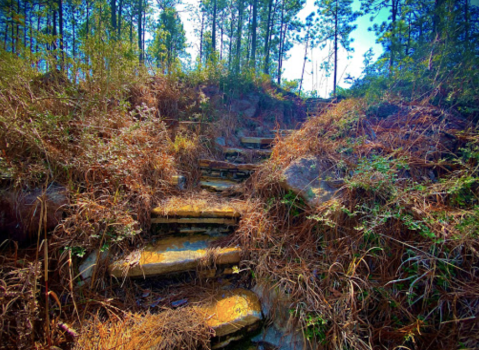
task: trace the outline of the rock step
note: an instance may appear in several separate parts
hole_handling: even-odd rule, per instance
[[[189,225],[198,224],[213,224],[232,225],[236,224],[237,220],[233,218],[198,218],[192,217],[194,218],[152,218],[151,221],[152,224],[191,224]]]
[[[167,210],[162,207],[158,207],[152,210],[152,217],[161,217],[198,218],[240,218],[240,213],[232,207],[212,208],[205,208],[204,206],[194,205],[186,205],[184,206],[168,210]]]
[[[248,148],[265,148],[270,147],[274,140],[274,138],[251,137],[242,137],[240,140],[241,144]]]
[[[273,151],[269,149],[257,149],[235,148],[224,148],[223,150],[225,154],[225,155],[230,156],[240,156],[238,155],[247,156],[251,155],[254,156],[260,156],[269,157]]]
[[[205,159],[199,159],[199,165],[201,169],[236,172],[250,172],[256,170],[259,166],[255,164],[237,164],[225,161],[221,161]]]
[[[231,162],[238,162],[245,163],[255,161],[260,161],[268,158],[271,156],[272,150],[270,149],[258,149],[236,148],[223,148],[225,159]]]
[[[145,247],[145,249],[135,251],[128,255],[115,261],[109,265],[109,271],[112,276],[120,278],[125,276],[128,277],[148,277],[162,275],[177,272],[183,272],[195,270],[202,262],[209,263],[210,259],[214,259],[216,265],[236,264],[239,263],[241,256],[241,249],[238,247],[231,247],[225,248],[213,247],[213,243],[222,237],[213,237],[206,235],[192,234],[181,237],[172,236],[161,239],[155,243]]]
[[[213,345],[214,349],[223,347],[234,341],[241,339],[246,332],[252,331],[258,328],[262,319],[261,306],[258,296],[252,292],[244,289],[235,289],[228,291],[218,291],[209,302],[203,304],[195,307],[197,312],[203,316],[208,326],[214,329],[217,340]]]
[[[237,185],[237,182],[225,180],[217,179],[218,180],[207,179],[203,179],[199,184],[201,188],[206,189],[213,192],[219,192],[227,190],[232,188]]]

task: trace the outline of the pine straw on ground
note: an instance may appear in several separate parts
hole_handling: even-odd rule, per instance
[[[210,349],[211,332],[203,317],[193,308],[189,307],[176,310],[166,310],[159,314],[151,314],[129,313],[121,318],[115,315],[110,315],[110,321],[103,321],[97,317],[84,329],[75,345],[74,349],[96,349],[103,350],[112,349],[125,350],[136,349],[141,350],[160,349],[164,350],[185,349]]]
[[[278,142],[271,158],[254,177],[256,207],[244,215],[240,224],[238,240],[249,253],[247,264],[255,272],[258,282],[280,290],[290,298],[290,314],[301,322],[304,336],[322,349],[435,349],[476,348],[479,343],[479,301],[479,281],[477,269],[479,262],[478,226],[479,218],[477,132],[465,129],[465,122],[452,114],[429,106],[403,106],[401,115],[396,114],[384,119],[368,116],[364,101],[346,100],[323,115],[313,118],[289,138]],[[344,184],[335,199],[311,208],[299,197],[286,193],[281,186],[282,172],[292,161],[302,157],[314,157],[331,168]]]

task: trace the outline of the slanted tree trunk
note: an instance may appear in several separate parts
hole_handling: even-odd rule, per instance
[[[305,50],[304,59],[303,64],[301,77],[300,82],[299,92],[299,96],[301,96],[302,86],[304,75],[305,68],[307,59],[307,54],[309,39],[309,32],[308,32],[306,37]]]

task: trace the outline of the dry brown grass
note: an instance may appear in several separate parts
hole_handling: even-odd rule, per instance
[[[83,350],[97,349],[102,350],[112,349],[125,350],[135,349],[142,350],[158,349],[164,350],[187,349],[210,349],[209,340],[212,335],[202,316],[197,313],[194,308],[184,308],[176,310],[166,310],[159,314],[127,314],[121,318],[111,315],[108,321],[102,321],[97,317],[84,329],[75,345],[74,349]]]
[[[469,185],[477,175],[477,161],[472,158],[465,162],[459,148],[475,147],[477,137],[474,132],[462,133],[462,120],[427,106],[411,106],[405,115],[378,120],[366,116],[366,107],[362,101],[347,100],[326,113],[307,122],[301,130],[276,145],[272,158],[255,176],[256,208],[245,214],[240,225],[238,238],[249,253],[247,265],[254,270],[259,282],[280,290],[290,298],[290,314],[301,322],[304,335],[326,349],[434,349],[473,348],[477,346],[479,281],[476,268],[479,261],[477,231],[477,185]],[[343,190],[337,199],[316,207],[307,207],[300,198],[288,197],[280,185],[283,170],[291,161],[306,156],[314,156],[331,166],[343,181]]]

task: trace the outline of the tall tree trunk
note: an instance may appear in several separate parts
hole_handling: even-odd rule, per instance
[[[230,24],[230,33],[229,48],[228,57],[229,55],[228,62],[228,67],[229,71],[231,71],[232,53],[233,45],[234,27],[234,22],[235,18],[234,13],[233,11]]]
[[[143,61],[145,58],[145,51],[146,53],[145,46],[146,26],[146,13],[145,6],[146,8],[146,3],[143,4],[145,5],[143,8],[143,22],[142,43],[142,47]]]
[[[41,28],[41,16],[37,16],[37,33],[39,33]],[[35,52],[38,52],[39,50],[38,38],[37,40],[36,38],[35,45]],[[42,5],[43,4],[39,3],[39,7],[38,10],[40,14],[42,6]],[[39,64],[38,60],[36,63],[38,69],[38,62]]]
[[[464,11],[465,32],[465,48],[467,51],[470,45],[469,32],[470,31],[469,24],[469,0],[465,0]]]
[[[203,11],[202,13],[201,20],[200,37],[200,46],[199,59],[200,63],[202,62],[203,50],[203,43],[204,25],[204,19],[205,15]]]
[[[333,89],[333,96],[336,97],[337,77],[337,65],[338,57],[337,59],[338,47],[338,0],[336,0],[335,13],[335,17],[334,38],[334,68]]]
[[[31,54],[33,53],[33,14],[35,6],[35,4],[36,3],[32,2],[32,6],[31,10],[29,14],[29,38],[30,56],[30,61],[32,56]]]
[[[264,66],[264,73],[268,75],[269,67],[269,44],[270,30],[271,12],[272,8],[273,0],[269,0],[268,11],[268,15],[266,31],[265,42],[264,53],[265,57]]]
[[[213,12],[212,31],[212,52],[214,56],[216,49],[216,18],[217,4],[217,0],[213,0],[214,4]]]
[[[111,0],[110,4],[111,12],[111,24],[113,37],[115,37],[117,24],[117,21],[116,14],[117,16],[116,0]]]
[[[247,40],[246,59],[248,66],[250,65],[250,58],[251,42],[250,37],[251,39],[252,27],[251,23],[252,21],[252,6],[249,7],[248,16],[248,27],[247,25],[249,32],[248,30]]]
[[[19,26],[20,28],[19,22],[21,21],[16,21],[16,49],[18,56],[19,54],[20,39],[19,32]],[[19,17],[20,13],[20,0],[17,0],[17,8],[16,13]]]
[[[23,16],[24,14],[23,37],[23,43],[25,50],[27,47],[27,10],[27,1],[24,1]]]
[[[65,59],[64,54],[64,42],[63,38],[64,34],[63,21],[63,0],[58,0],[59,21],[60,47],[61,68],[62,71],[64,68],[64,63]]]
[[[252,30],[252,43],[251,56],[252,68],[255,69],[256,67],[256,56],[257,36],[257,4],[258,0],[254,0],[253,3],[253,9]]]
[[[143,62],[142,40],[142,21],[143,13],[142,4],[143,0],[138,0],[138,39],[139,57],[139,61],[141,65]]]
[[[8,34],[9,27],[8,24],[9,22],[6,17],[5,21],[5,25],[4,40],[4,48],[5,52],[7,50]]]
[[[76,8],[75,5],[72,11],[72,54],[73,58],[76,58]]]
[[[87,0],[86,3],[86,36],[87,40],[89,36],[89,16],[90,18],[89,11],[89,1]]]
[[[57,12],[56,8],[53,12],[53,20],[52,29],[52,33],[54,37],[53,44],[53,50],[56,50],[57,48],[57,38],[56,40],[57,32]],[[55,55],[56,57],[56,54]]]
[[[284,15],[284,2],[285,0],[282,1],[281,14],[280,34],[279,50],[278,59],[278,65],[277,84],[280,85],[281,83],[281,76],[282,62],[281,64],[282,59],[283,41],[283,35]]]
[[[238,18],[237,37],[236,58],[236,73],[240,73],[240,68],[241,48],[242,30],[243,22],[242,24],[243,18],[243,13],[244,7],[243,0],[239,0],[238,3]]]
[[[301,96],[302,86],[304,75],[305,67],[307,59],[307,54],[309,39],[309,32],[308,32],[306,37],[305,50],[304,59],[303,64],[301,77],[299,91],[299,96]]]
[[[392,29],[390,47],[390,71],[391,73],[394,65],[395,55],[394,53],[395,47],[394,47],[396,23],[397,11],[398,0],[391,0],[391,7]],[[337,7],[337,2],[336,5]]]
[[[131,10],[130,13],[130,36],[129,34],[130,38],[130,46],[133,46],[133,18],[134,20],[133,10]]]
[[[12,53],[14,53],[16,52],[15,47],[16,47],[15,38],[15,27],[13,19],[13,14],[12,12],[11,29],[11,37],[12,49]],[[12,5],[12,9],[13,11],[13,7]]]
[[[281,84],[282,67],[283,59],[284,48],[286,43],[286,38],[288,26],[287,22],[286,24],[285,22],[284,27],[283,33],[282,48],[280,54],[279,66],[278,77],[278,84]]]
[[[121,34],[122,18],[123,0],[120,0],[119,4],[118,13],[118,20],[117,29],[118,37],[121,41]]]
[[[223,54],[224,36],[224,20],[223,22],[220,26],[220,38],[221,36],[220,43],[220,62],[223,58]]]

